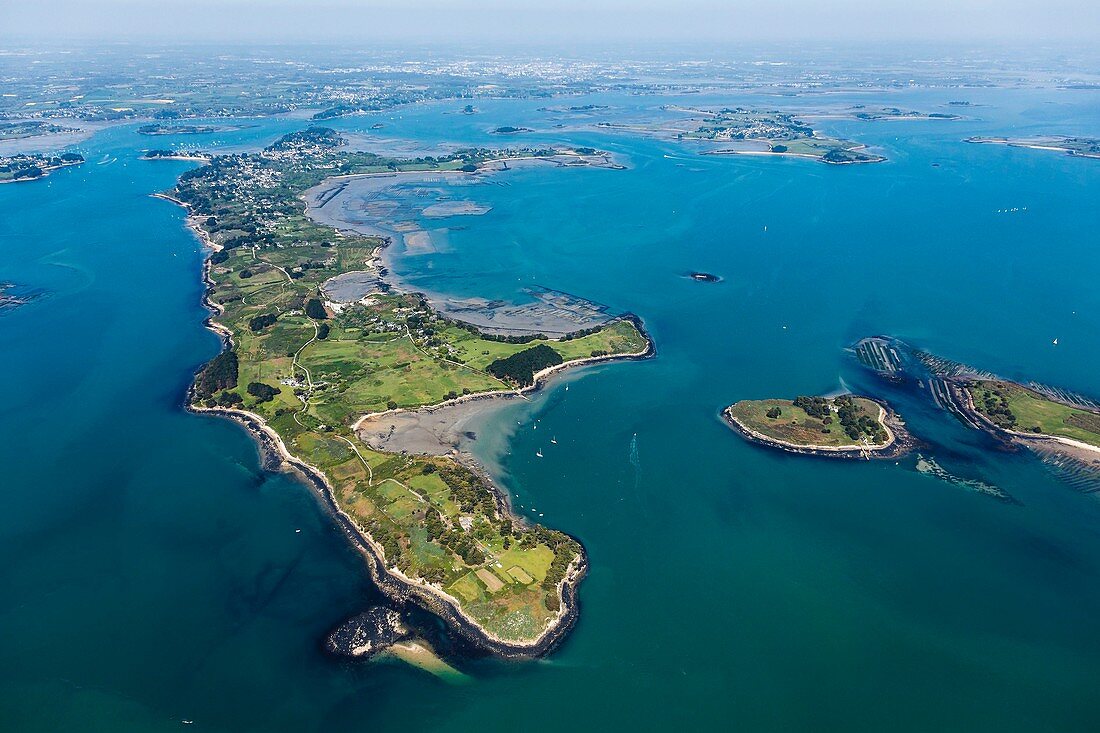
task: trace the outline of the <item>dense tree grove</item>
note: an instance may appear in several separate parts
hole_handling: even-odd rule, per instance
[[[281,389],[259,382],[251,382],[247,387],[247,392],[256,398],[258,402],[265,402],[273,400],[275,395],[280,393]]]
[[[305,303],[305,312],[307,316],[316,320],[325,320],[328,316],[321,301],[316,298],[310,298]]]
[[[521,386],[528,386],[534,383],[534,373],[551,366],[563,363],[563,357],[547,344],[541,344],[516,353],[508,357],[496,360],[490,363],[487,368],[488,372],[499,378],[511,381]]]
[[[821,419],[830,415],[831,411],[827,400],[822,397],[815,397],[799,396],[793,402],[794,406],[799,408],[806,412],[809,416]]]
[[[836,398],[834,402],[838,409],[837,415],[841,425],[849,437],[854,440],[858,440],[864,435],[870,436],[875,443],[884,443],[887,438],[885,431],[876,418],[868,415],[864,409],[855,403],[851,396],[845,395]]]
[[[201,399],[209,398],[216,392],[220,390],[228,390],[236,387],[238,376],[238,357],[234,351],[227,350],[217,356],[209,362],[196,378],[194,388],[197,396]]]

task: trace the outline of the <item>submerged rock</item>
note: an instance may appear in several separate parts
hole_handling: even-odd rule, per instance
[[[358,658],[366,658],[382,652],[397,642],[409,637],[409,631],[402,622],[399,614],[392,609],[376,606],[347,620],[327,635],[324,646],[327,652],[334,655]]]

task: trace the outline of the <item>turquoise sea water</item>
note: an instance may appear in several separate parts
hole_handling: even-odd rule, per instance
[[[473,681],[455,687],[402,664],[345,664],[324,658],[317,643],[327,628],[379,599],[359,561],[303,485],[261,472],[251,440],[233,424],[185,414],[179,406],[192,370],[215,353],[218,340],[202,328],[200,252],[176,208],[147,194],[168,188],[189,163],[137,161],[148,141],[130,127],[108,128],[80,146],[89,162],[36,183],[0,186],[0,277],[50,294],[0,318],[2,500],[0,516],[0,729],[16,731],[177,731],[184,719],[210,731],[523,730],[718,727],[757,731],[1095,730],[1100,724],[1100,501],[1072,490],[1034,456],[990,452],[983,439],[909,394],[885,391],[947,471],[1000,486],[1020,503],[1007,504],[915,472],[912,460],[852,464],[791,457],[746,445],[717,419],[720,407],[741,398],[880,389],[842,350],[860,336],[892,333],[942,356],[1100,396],[1099,161],[960,142],[969,135],[1092,134],[1100,131],[1100,92],[972,90],[829,96],[827,101],[935,110],[961,95],[975,103],[961,122],[825,122],[825,131],[882,147],[889,163],[835,168],[807,161],[707,156],[668,140],[554,127],[536,101],[485,102],[474,117],[442,103],[334,123],[338,128],[412,142],[502,145],[557,140],[613,150],[628,170],[516,170],[475,192],[490,213],[432,223],[451,226],[446,252],[396,256],[399,274],[420,287],[454,295],[510,298],[532,283],[566,290],[642,316],[658,345],[657,359],[588,369],[480,421],[477,451],[526,509],[584,541],[592,561],[575,632],[550,659],[529,663],[456,660]],[[626,118],[667,102],[767,106],[823,103],[770,97],[658,99],[608,96],[572,101],[610,104]],[[262,145],[303,123],[283,118],[215,137],[225,146]],[[538,129],[537,134],[504,140],[487,132],[502,124]],[[692,269],[718,273],[722,283],[701,285],[682,276]]]

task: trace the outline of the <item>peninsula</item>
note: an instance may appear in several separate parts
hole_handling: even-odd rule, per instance
[[[749,441],[799,454],[858,459],[898,457],[908,451],[912,444],[900,421],[887,405],[866,397],[842,395],[832,398],[800,396],[793,400],[783,399],[743,400],[728,407],[722,412],[727,424]]]
[[[491,334],[435,311],[424,296],[394,287],[378,263],[387,240],[321,225],[309,218],[303,192],[333,176],[399,175],[407,171],[449,171],[451,175],[490,175],[502,158],[531,158],[534,152],[467,150],[445,157],[406,161],[341,150],[343,140],[334,130],[316,127],[287,135],[259,153],[209,156],[207,164],[182,174],[176,187],[164,196],[188,208],[189,222],[211,252],[204,267],[211,329],[222,336],[226,347],[197,374],[188,400],[192,409],[230,417],[249,428],[275,463],[300,473],[317,492],[366,559],[374,581],[397,604],[412,601],[439,616],[469,642],[506,657],[543,655],[563,637],[577,615],[576,588],[588,565],[582,544],[563,532],[528,523],[511,512],[508,501],[476,465],[457,456],[396,453],[371,448],[357,437],[355,427],[366,418],[537,388],[550,373],[575,365],[618,358],[642,358],[653,349],[638,320],[626,314],[581,331],[556,336]]]

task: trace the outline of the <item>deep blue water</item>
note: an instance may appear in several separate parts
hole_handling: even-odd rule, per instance
[[[1100,92],[958,89],[804,99],[596,97],[626,117],[667,102],[762,106],[858,103],[932,110],[961,96],[975,103],[963,122],[825,122],[824,130],[883,148],[889,163],[838,168],[800,160],[697,156],[693,147],[659,139],[549,126],[542,101],[484,102],[475,117],[453,114],[461,105],[427,105],[333,123],[340,128],[416,142],[501,145],[497,125],[527,126],[539,131],[517,142],[561,141],[612,149],[628,170],[513,170],[475,193],[490,213],[454,221],[447,252],[399,257],[399,273],[421,287],[457,295],[511,297],[531,283],[570,291],[642,316],[658,345],[657,359],[588,369],[482,421],[478,451],[523,505],[586,543],[593,568],[581,587],[582,617],[569,641],[549,660],[523,664],[460,660],[473,682],[455,687],[400,664],[343,665],[322,657],[317,641],[326,629],[377,598],[360,563],[303,485],[260,471],[254,445],[237,427],[180,410],[191,371],[217,351],[217,340],[201,326],[199,245],[182,226],[182,211],[147,194],[167,188],[189,164],[135,159],[148,142],[130,127],[109,128],[79,147],[90,162],[35,183],[0,186],[0,280],[48,290],[48,295],[0,317],[2,511],[0,515],[0,726],[5,730],[176,731],[184,718],[205,730],[538,730],[720,726],[754,730],[1095,730],[1100,724],[1100,501],[1074,491],[1032,455],[989,452],[983,439],[910,394],[886,392],[945,469],[1001,487],[1021,503],[1005,504],[915,472],[912,462],[838,463],[775,454],[744,443],[717,419],[720,408],[736,399],[881,388],[843,350],[859,336],[891,333],[936,353],[1004,374],[1100,395],[1099,161],[960,141],[971,135],[1099,134]],[[226,146],[262,145],[303,123],[283,118],[215,137]],[[690,269],[716,272],[724,282],[704,285],[682,277]]]

